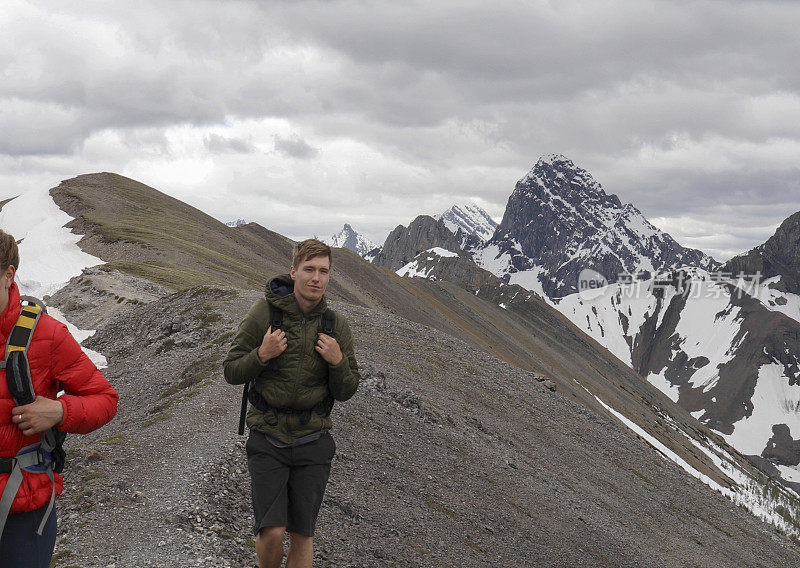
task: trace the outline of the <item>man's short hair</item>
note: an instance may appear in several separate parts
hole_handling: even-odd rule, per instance
[[[293,257],[292,266],[296,269],[300,263],[304,262],[319,256],[327,256],[332,266],[332,254],[331,247],[316,238],[310,238],[296,244],[293,249]]]

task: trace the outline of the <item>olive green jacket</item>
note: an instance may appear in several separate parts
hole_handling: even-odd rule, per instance
[[[329,365],[315,349],[318,334],[321,329],[321,317],[328,307],[325,298],[307,314],[302,313],[293,293],[293,282],[288,274],[271,279],[266,285],[265,298],[257,300],[240,325],[223,365],[225,380],[231,384],[241,384],[254,380],[252,387],[274,408],[311,409],[325,399],[329,392],[335,401],[345,401],[354,395],[360,379],[357,363],[354,356],[352,335],[346,319],[336,312],[335,336],[344,357],[338,365]],[[310,410],[310,420],[303,425],[302,415],[271,410],[265,413],[251,405],[247,414],[247,424],[250,429],[262,432],[284,443],[290,443],[302,437],[316,432],[331,430],[332,419]],[[271,305],[283,310],[282,328],[287,338],[287,349],[276,358],[278,368],[270,369],[270,360],[263,364],[258,357],[257,351],[269,326]]]

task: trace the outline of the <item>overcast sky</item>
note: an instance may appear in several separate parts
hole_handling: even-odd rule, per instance
[[[418,213],[439,213],[454,203],[474,201],[499,221],[515,184],[544,154],[562,153],[590,172],[606,191],[639,208],[651,222],[680,241],[723,260],[765,241],[783,219],[800,208],[800,2],[565,1],[421,2],[318,1],[26,2],[3,0],[0,15],[0,199],[88,172],[112,171],[134,178],[193,205],[223,221],[245,218],[294,238],[332,235],[347,221],[379,244],[396,224],[408,224]]]

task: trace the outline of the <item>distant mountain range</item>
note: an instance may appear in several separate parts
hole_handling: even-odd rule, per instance
[[[732,445],[790,481],[800,482],[800,246],[800,211],[786,219],[767,242],[723,265],[701,251],[680,246],[671,236],[656,228],[631,204],[623,205],[616,196],[607,194],[591,175],[564,156],[552,155],[544,157],[515,185],[502,220],[488,239],[489,228],[474,221],[480,214],[460,214],[457,207],[435,219],[421,215],[407,227],[395,227],[374,262],[405,275],[455,281],[479,293],[491,280],[481,267],[511,287],[517,284],[538,294],[625,363],[708,426],[722,434]],[[579,277],[590,274],[600,289],[579,291]],[[501,307],[507,305],[508,293],[496,296]],[[471,240],[464,237],[474,227]]]
[[[474,248],[483,244],[494,234],[497,224],[484,210],[475,204],[470,203],[461,205],[454,205],[446,211],[431,218],[437,221],[441,221],[441,226],[445,227],[453,233],[455,241],[446,243],[452,248]],[[380,254],[386,243],[382,246],[376,244],[354,229],[351,225],[346,223],[341,231],[323,241],[331,246],[345,248],[369,260],[373,260],[377,257],[386,258],[387,254]],[[387,238],[390,248],[396,240],[397,235],[393,233],[392,238]],[[395,251],[395,255],[405,258],[408,253]],[[414,236],[415,240],[420,236]],[[436,237],[431,237],[436,241]]]

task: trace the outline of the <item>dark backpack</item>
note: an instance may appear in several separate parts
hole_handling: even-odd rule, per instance
[[[243,436],[248,402],[263,412],[276,411],[292,413],[293,409],[275,409],[269,406],[262,396],[251,386],[254,378],[244,384],[241,404],[238,434]],[[335,338],[335,324],[336,320],[335,313],[329,308],[322,314],[320,332]],[[270,305],[270,326],[272,330],[281,329],[283,324],[283,310]],[[325,416],[330,415],[334,401],[329,393],[325,400],[311,410]],[[270,361],[268,369],[273,371],[278,369],[277,357]],[[306,423],[310,417],[310,411],[293,411],[300,413],[309,413]]]

